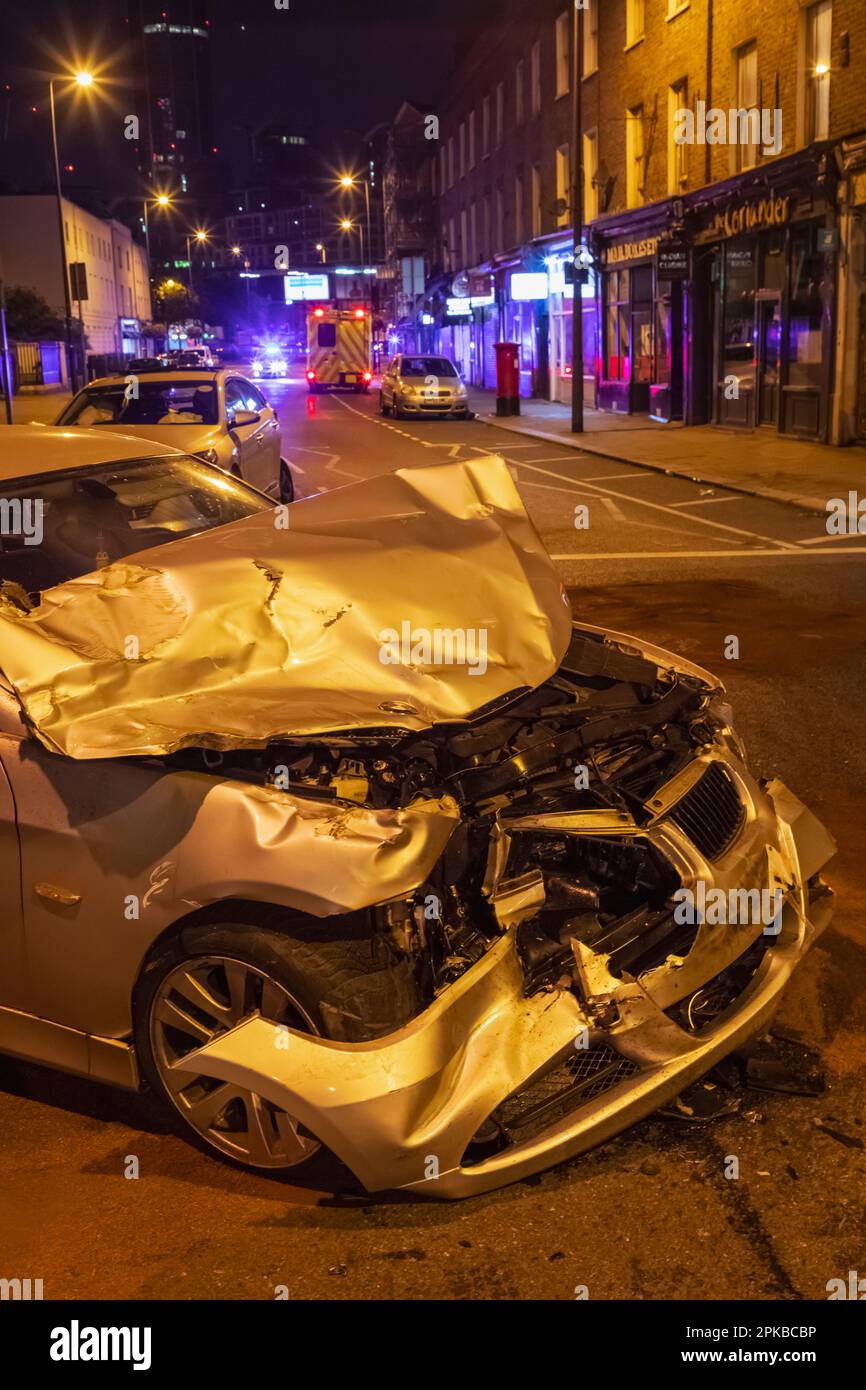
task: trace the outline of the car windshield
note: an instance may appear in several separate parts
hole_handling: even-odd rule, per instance
[[[423,377],[432,376],[453,378],[457,376],[456,369],[450,361],[442,357],[413,357],[403,357],[400,371],[402,377]]]
[[[214,425],[218,423],[218,395],[215,380],[173,380],[147,380],[90,387],[76,397],[61,417],[59,423],[85,426]]]
[[[189,456],[179,455],[105,464],[0,483],[0,583],[18,585],[32,598],[46,589],[171,540],[206,531],[269,509],[269,501],[245,484]]]

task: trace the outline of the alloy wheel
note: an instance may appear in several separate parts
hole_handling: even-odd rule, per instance
[[[237,1161],[259,1168],[290,1168],[305,1161],[321,1147],[320,1142],[293,1117],[253,1091],[236,1084],[175,1067],[178,1060],[257,1013],[273,1022],[314,1034],[319,1032],[306,1012],[286,988],[257,967],[226,956],[214,955],[183,962],[165,977],[154,996],[150,1017],[151,1048],[163,1084],[177,1111],[205,1142]]]

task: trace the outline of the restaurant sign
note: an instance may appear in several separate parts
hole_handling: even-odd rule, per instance
[[[723,237],[733,237],[756,230],[761,230],[785,225],[788,221],[790,205],[790,197],[770,197],[729,207],[722,212],[717,212],[709,229],[710,236]]]
[[[608,247],[604,253],[605,265],[611,266],[627,262],[649,258],[655,256],[659,242],[659,237],[651,237],[637,241],[630,241]]]

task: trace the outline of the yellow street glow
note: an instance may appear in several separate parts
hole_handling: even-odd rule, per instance
[[[78,71],[75,76],[75,80],[78,85],[85,87],[91,86],[94,82],[94,78],[92,74],[86,71]]]

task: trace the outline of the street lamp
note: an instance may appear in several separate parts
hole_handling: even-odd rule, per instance
[[[151,254],[149,232],[148,201],[146,197],[143,201],[144,225],[149,274],[150,274]],[[159,193],[153,200],[155,205],[161,208],[166,208],[172,206],[172,201],[171,196],[165,193]]]
[[[342,218],[339,224],[342,230],[347,233],[355,230],[355,224],[348,218]],[[364,236],[362,227],[358,227],[360,246],[360,250],[362,265],[362,271],[365,263],[364,250]]]
[[[61,262],[64,296],[65,334],[70,381],[73,391],[77,390],[77,374],[73,363],[71,326],[72,315],[69,270],[63,214],[54,90],[55,79],[49,81],[49,97],[56,201],[60,242]],[[82,70],[64,80],[70,81],[83,88],[93,86],[94,79],[91,73]]]
[[[321,255],[323,265],[327,262],[327,255],[326,250],[324,244],[320,242],[316,244],[315,248]]]
[[[191,243],[194,237],[188,234],[186,237],[187,259],[189,263],[189,286],[190,294],[193,294],[193,263],[191,253]],[[194,236],[195,240],[200,246],[208,241],[208,235],[206,231],[200,229],[195,231]]]
[[[367,245],[371,258],[373,253],[371,229],[370,200],[370,190],[369,181],[353,175],[346,174],[340,178],[340,186],[346,189],[353,189],[359,183],[363,185],[365,197],[367,236]]]

